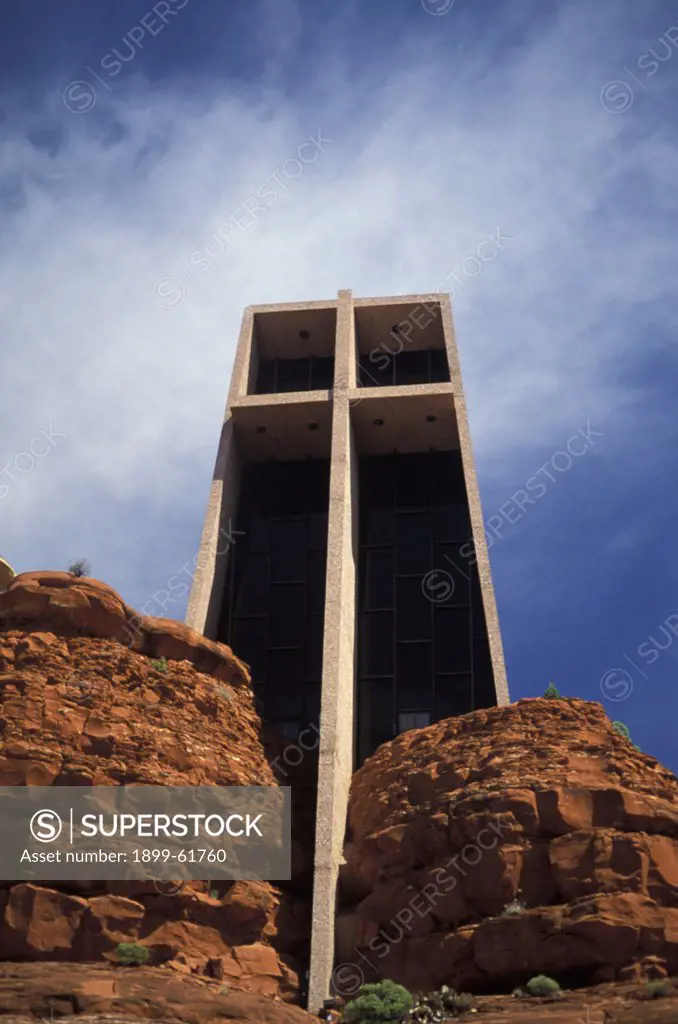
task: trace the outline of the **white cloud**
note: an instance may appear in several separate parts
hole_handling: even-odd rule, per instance
[[[678,148],[660,119],[662,86],[657,83],[657,109],[645,98],[648,132],[639,137],[630,111],[626,120],[602,108],[599,89],[616,74],[614,60],[589,59],[610,49],[603,22],[579,11],[559,19],[500,64],[473,51],[456,52],[452,65],[439,46],[403,43],[403,57],[390,53],[382,88],[367,92],[359,79],[336,81],[333,100],[304,107],[280,94],[253,99],[222,84],[196,98],[155,88],[131,73],[87,115],[70,115],[61,105],[62,83],[56,83],[48,111],[65,125],[64,143],[54,156],[30,144],[8,120],[0,171],[24,182],[24,205],[5,211],[0,261],[3,380],[1,465],[6,465],[50,421],[68,436],[61,448],[23,476],[0,503],[2,553],[21,568],[57,564],[76,554],[90,558],[96,573],[139,601],[190,555],[197,542],[242,309],[249,303],[329,298],[347,286],[360,296],[430,291],[498,228],[513,239],[476,277],[461,274],[454,303],[477,458],[509,480],[514,468],[591,420],[611,437],[611,451],[642,448],[642,424],[631,425],[646,388],[628,392],[619,369],[632,367],[642,342],[644,310],[662,308],[667,335],[676,327],[665,306],[673,292]],[[318,129],[333,142],[270,207],[191,283],[179,269],[202,244]],[[187,293],[179,309],[160,309],[153,299],[154,284],[168,275],[182,279]],[[285,54],[297,44],[298,24],[279,43]],[[340,75],[341,62],[328,56],[329,74]],[[332,94],[322,80],[317,95]],[[113,137],[105,122],[121,126]]]

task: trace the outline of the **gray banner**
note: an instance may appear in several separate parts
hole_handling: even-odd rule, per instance
[[[80,880],[200,880],[241,879],[289,880],[291,835],[290,791],[288,787],[130,786],[79,787],[0,787],[0,878],[7,881]]]

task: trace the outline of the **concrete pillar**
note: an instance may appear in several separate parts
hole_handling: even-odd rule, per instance
[[[211,639],[215,638],[218,626],[230,547],[225,540],[235,527],[240,487],[241,463],[234,434],[233,422],[230,410],[232,403],[247,395],[256,362],[252,357],[253,335],[253,312],[248,306],[243,315],[238,343],[235,354],[231,381],[206,512],[200,546],[185,620],[186,624]]]
[[[450,369],[457,427],[466,487],[475,553],[486,622],[487,633],[493,669],[497,704],[501,706],[510,703],[510,699],[497,610],[485,532],[483,516],[467,413],[450,299],[448,295],[435,296],[440,304],[446,347]]]
[[[354,748],[354,708],[356,597],[358,552],[357,521],[357,455],[351,427],[348,388],[355,384],[355,352],[353,306],[351,292],[339,292],[336,349],[330,487],[322,704],[321,708],[311,952],[308,1005],[311,1012],[318,1010],[329,993],[333,966],[338,871],[342,858],[349,790],[353,768]]]

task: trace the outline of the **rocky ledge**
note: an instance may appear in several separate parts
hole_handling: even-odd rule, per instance
[[[580,700],[531,699],[441,722],[403,735],[380,748],[354,776],[350,799],[349,834],[342,877],[343,909],[340,917],[341,961],[359,966],[362,977],[378,973],[414,989],[433,989],[443,983],[477,992],[506,991],[540,973],[569,985],[637,977],[660,978],[678,970],[678,780],[654,759],[639,752],[615,730],[601,705]]]
[[[265,752],[246,668],[225,645],[212,643],[179,622],[137,616],[110,587],[97,581],[61,573],[28,573],[17,577],[0,599],[0,785],[276,785],[276,778]],[[304,891],[284,891],[268,882],[190,882],[180,890],[150,882],[50,882],[36,884],[0,882],[0,958],[17,961],[115,962],[117,944],[131,942],[146,946],[152,966],[170,965],[176,974],[222,977],[231,989],[296,1000],[308,956],[309,908]]]

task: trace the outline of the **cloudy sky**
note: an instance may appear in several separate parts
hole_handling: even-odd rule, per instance
[[[676,770],[678,691],[678,485],[677,350],[678,12],[673,1],[546,0],[226,0],[29,0],[0,12],[0,341],[3,365],[0,427],[0,552],[17,570],[60,569],[79,556],[137,608],[148,602],[197,551],[241,312],[247,304],[333,298],[341,287],[362,296],[451,291],[512,696],[539,695],[552,679],[564,694],[602,700],[611,717],[627,722],[635,742]],[[274,197],[248,219],[242,204],[272,183]],[[534,502],[520,508],[513,497],[529,483]],[[177,601],[165,614],[182,619],[186,607]]]

